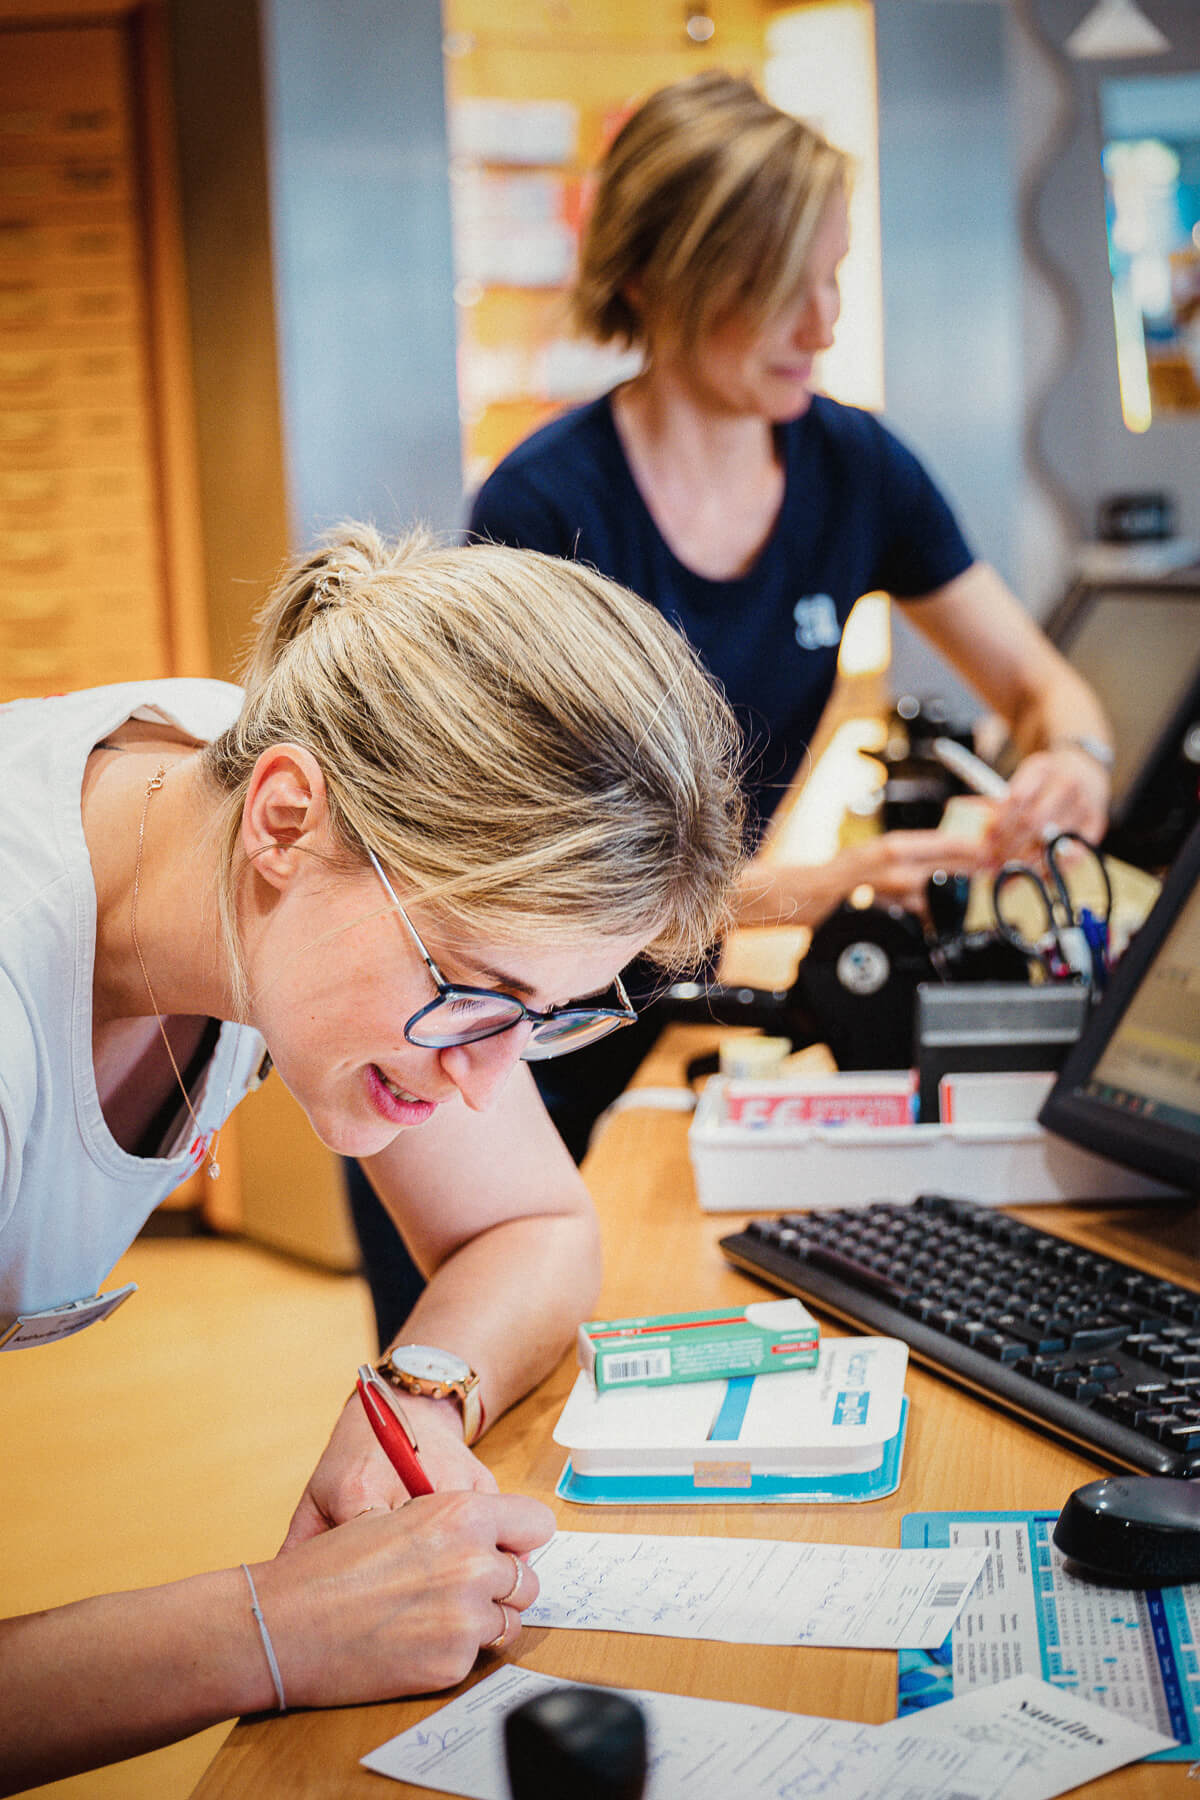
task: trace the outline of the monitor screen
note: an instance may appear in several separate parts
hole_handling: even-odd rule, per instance
[[[1113,771],[1112,811],[1119,817],[1165,733],[1200,675],[1200,588],[1149,585],[1096,585],[1081,595],[1057,636],[1058,647],[1097,692],[1113,727],[1116,759]],[[1137,678],[1130,680],[1131,659],[1136,663]]]
[[[1154,907],[1118,965],[1107,990],[1069,1056],[1039,1116],[1047,1128],[1130,1167],[1191,1192],[1200,1193],[1200,827],[1195,828],[1172,868]]]

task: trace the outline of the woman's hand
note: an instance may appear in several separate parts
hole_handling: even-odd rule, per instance
[[[553,1513],[528,1497],[459,1492],[422,1496],[392,1511],[378,1510],[293,1545],[251,1571],[288,1707],[365,1702],[454,1685],[470,1671],[481,1650],[508,1651],[520,1633],[522,1613],[538,1595],[538,1580],[524,1559],[554,1533]],[[277,1691],[243,1571],[235,1566],[155,1588],[104,1595],[0,1622],[0,1793],[8,1794],[160,1746],[239,1714],[276,1709]]]
[[[990,851],[976,839],[931,829],[919,831],[892,831],[840,851],[828,863],[813,865],[755,863],[743,883],[744,904],[739,908],[739,924],[817,925],[858,888],[869,886],[878,905],[897,904],[923,917],[926,911],[926,884],[935,871],[971,874],[989,864]]]
[[[404,1505],[411,1498],[378,1442],[355,1391],[345,1405],[328,1444],[293,1515],[283,1547],[288,1549],[373,1509],[390,1510]],[[454,1401],[404,1395],[399,1400],[417,1442],[419,1458],[437,1493],[467,1490],[491,1495],[498,1492],[494,1477],[463,1443],[461,1416]]]
[[[1008,794],[997,805],[983,845],[991,866],[998,867],[1005,861],[1017,859],[1036,863],[1046,838],[1060,832],[1072,832],[1095,844],[1105,835],[1110,794],[1110,777],[1100,763],[1079,745],[1064,744],[1032,753],[1021,762],[1010,780]]]
[[[459,1491],[420,1497],[391,1512],[375,1511],[287,1549],[252,1570],[289,1707],[365,1702],[453,1686],[468,1674],[482,1649],[509,1650],[520,1632],[520,1615],[539,1594],[537,1577],[523,1558],[554,1534],[551,1509],[532,1498]],[[274,1707],[273,1693],[264,1656],[263,1707]],[[255,1624],[246,1605],[246,1629],[252,1632]]]

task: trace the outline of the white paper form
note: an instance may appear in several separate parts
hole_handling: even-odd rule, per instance
[[[985,1549],[904,1550],[859,1546],[831,1546],[768,1540],[561,1531],[531,1558],[543,1590],[524,1616],[525,1624],[749,1643],[875,1648],[935,1647],[943,1641],[988,1556]]]
[[[630,1692],[646,1718],[648,1750],[647,1800],[725,1800],[735,1791],[741,1800],[1047,1800],[1163,1747],[1169,1740],[1028,1677],[946,1703],[924,1717],[879,1727],[660,1693]],[[510,1665],[362,1759],[364,1766],[382,1775],[463,1795],[469,1800],[509,1800],[503,1745],[503,1719],[514,1707],[542,1693],[572,1684]]]
[[[1020,1750],[1025,1758],[1012,1784],[1013,1800],[1047,1800],[1128,1763],[1173,1747],[1174,1739],[1031,1676],[1027,1675],[971,1691],[921,1714],[894,1721],[880,1729],[882,1735],[935,1736],[944,1734],[977,1744],[988,1743]]]
[[[1010,1800],[1019,1800],[1014,1782],[1026,1758],[1023,1749],[933,1734],[911,1737],[881,1728],[737,1704],[640,1691],[628,1693],[646,1716],[648,1748],[647,1800],[726,1800],[735,1792],[740,1800]],[[541,1693],[570,1684],[510,1665],[361,1760],[366,1768],[398,1780],[445,1790],[476,1800],[510,1800],[503,1750],[503,1719],[512,1708]]]

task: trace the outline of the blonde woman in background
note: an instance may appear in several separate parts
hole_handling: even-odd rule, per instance
[[[405,1392],[435,1494],[409,1500],[353,1398],[345,1407],[274,1560],[7,1620],[0,1627],[0,1784],[5,1792],[147,1749],[240,1712],[378,1699],[457,1683],[484,1649],[508,1649],[538,1585],[523,1558],[554,1529],[547,1507],[504,1495],[470,1447],[479,1433],[554,1365],[595,1300],[601,1263],[593,1208],[522,1064],[591,1042],[632,1017],[618,973],[636,952],[686,966],[721,927],[743,835],[733,718],[683,642],[642,602],[584,568],[509,549],[445,550],[417,539],[393,546],[354,526],[287,572],[263,612],[244,691],[212,681],[158,680],[0,708],[0,1325],[26,1353],[71,1325],[70,1304],[94,1294],[154,1206],[195,1167],[217,1163],[222,1121],[273,1062],[327,1146],[364,1159],[429,1281],[389,1366],[402,1387],[432,1365],[455,1397]]]
[[[861,593],[884,588],[902,604],[905,615],[1008,725],[1023,757],[983,845],[930,831],[888,833],[815,867],[753,861],[743,876],[736,905],[740,924],[816,923],[863,883],[883,902],[923,910],[926,880],[938,868],[966,872],[1036,852],[1047,821],[1098,840],[1106,825],[1109,730],[1096,698],[1047,641],[993,569],[975,560],[946,502],[916,459],[875,416],[817,393],[814,361],[832,342],[840,308],[839,269],[848,248],[848,159],[808,126],[765,101],[749,82],[711,71],[654,92],[628,119],[602,162],[573,298],[576,322],[585,336],[642,350],[643,370],[608,394],[547,424],[508,455],[481,488],[470,516],[471,538],[531,547],[587,563],[640,593],[687,636],[732,702],[747,735],[752,823],[765,824],[802,763],[833,685],[844,622]],[[592,1120],[621,1088],[662,1025],[652,1008],[636,1029],[546,1077],[541,1089],[574,1154],[582,1157]]]

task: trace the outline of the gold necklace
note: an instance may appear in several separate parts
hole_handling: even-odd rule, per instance
[[[143,855],[145,826],[151,797],[164,785],[166,767],[164,763],[148,781],[140,820],[131,909],[131,935],[160,1034],[188,1112],[195,1128],[197,1141],[203,1141],[210,1179],[216,1180],[221,1173],[216,1154],[220,1138],[220,1125],[214,1132],[211,1144],[205,1140],[173,1052],[154,993],[138,938],[136,923]]]

